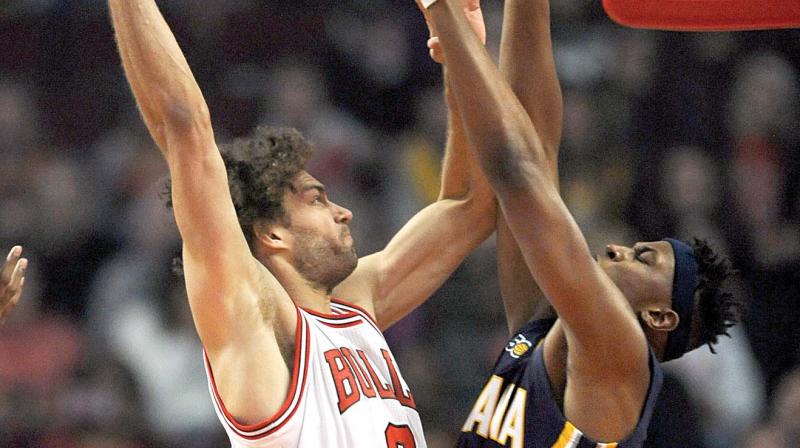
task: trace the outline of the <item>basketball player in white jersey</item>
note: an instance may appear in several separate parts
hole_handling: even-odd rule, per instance
[[[26,258],[21,258],[22,250],[22,246],[14,246],[7,256],[0,273],[0,324],[3,323],[8,315],[14,308],[18,302],[21,295],[24,282],[25,271],[27,267],[28,261]]]
[[[434,292],[467,254],[492,232],[495,220],[493,195],[464,153],[465,139],[456,113],[452,113],[440,200],[418,213],[380,252],[358,260],[347,225],[353,214],[329,200],[323,185],[303,169],[311,148],[294,129],[258,128],[251,138],[216,147],[207,105],[171,32],[153,0],[109,0],[109,4],[123,66],[146,125],[167,162],[170,171],[172,204],[183,243],[183,268],[194,321],[205,350],[212,394],[217,410],[234,447],[426,447],[415,402],[380,332],[412,310]]]

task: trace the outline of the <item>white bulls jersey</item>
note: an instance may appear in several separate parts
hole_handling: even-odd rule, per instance
[[[227,432],[233,447],[278,448],[427,448],[413,397],[398,369],[384,337],[371,317],[361,308],[339,301],[334,301],[330,304],[334,314],[322,314],[298,308],[298,321],[293,372],[288,396],[280,409],[272,418],[254,425],[241,425],[227,412],[216,390],[210,365],[206,363],[212,397],[216,411]]]

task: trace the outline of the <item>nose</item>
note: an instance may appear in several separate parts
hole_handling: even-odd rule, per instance
[[[606,247],[606,253],[610,260],[615,261],[622,261],[626,259],[628,255],[632,253],[631,249],[626,247],[613,244],[608,244]]]
[[[352,212],[348,209],[339,205],[334,203],[333,206],[334,219],[336,223],[345,224],[351,222],[353,216]]]

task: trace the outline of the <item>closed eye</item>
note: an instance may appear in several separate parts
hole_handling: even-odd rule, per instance
[[[644,254],[653,251],[653,249],[648,247],[636,247],[638,248],[634,248],[635,258],[638,261],[645,264],[649,264],[647,260],[641,256]]]

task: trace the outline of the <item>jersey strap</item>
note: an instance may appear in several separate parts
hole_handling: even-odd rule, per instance
[[[226,408],[218,392],[209,360],[204,351],[206,369],[209,379],[209,385],[214,404],[219,410],[229,428],[240,437],[249,440],[263,439],[278,430],[288,422],[298,409],[303,396],[305,387],[307,382],[310,345],[310,332],[308,323],[298,308],[297,310],[297,324],[295,340],[295,353],[290,387],[286,398],[280,409],[271,417],[259,423],[249,425],[239,424]]]
[[[332,309],[342,312],[347,313],[355,313],[359,315],[365,319],[376,331],[382,335],[382,333],[377,322],[375,320],[365,309],[354,304],[338,299],[331,299],[331,305]]]
[[[337,309],[332,306],[333,313],[323,313],[305,308],[300,308],[309,315],[309,317],[322,324],[328,327],[335,328],[347,328],[359,325],[364,323],[365,319],[355,312],[343,311]]]

